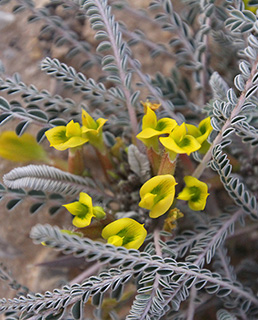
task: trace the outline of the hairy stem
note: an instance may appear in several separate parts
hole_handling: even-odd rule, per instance
[[[119,49],[116,44],[116,42],[113,31],[111,28],[110,23],[106,15],[101,2],[102,1],[96,0],[95,4],[98,8],[100,14],[102,18],[106,28],[107,34],[108,32],[109,39],[112,46],[114,55],[119,72],[120,78],[123,85],[123,91],[125,96],[126,104],[131,124],[134,137],[134,139],[138,132],[138,127],[136,113],[134,108],[131,103],[130,98],[130,92],[125,85],[126,75],[122,67],[122,61],[120,56]]]
[[[223,137],[222,135],[225,130],[230,127],[232,119],[239,114],[246,100],[245,96],[247,91],[251,88],[252,84],[252,79],[254,75],[257,71],[258,61],[258,57],[253,65],[250,76],[246,83],[244,91],[241,93],[240,97],[229,118],[227,119],[222,128],[211,145],[209,149],[200,163],[197,167],[192,175],[192,176],[197,178],[198,179],[206,168],[212,156],[212,152],[215,146],[221,143]]]

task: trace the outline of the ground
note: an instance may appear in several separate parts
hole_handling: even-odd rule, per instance
[[[1,203],[0,213],[1,217],[0,234],[0,258],[11,272],[14,278],[21,284],[26,286],[33,291],[39,291],[50,290],[57,286],[68,281],[67,272],[68,268],[58,269],[49,269],[42,267],[37,267],[36,264],[53,259],[58,255],[52,250],[45,247],[37,245],[33,245],[29,235],[31,228],[38,223],[48,223],[55,225],[67,227],[71,224],[70,216],[66,214],[60,214],[54,217],[50,217],[47,210],[41,210],[40,213],[32,215],[28,212],[31,204],[29,200],[25,201],[13,210],[8,212],[5,207],[8,199],[5,198]],[[46,41],[39,40],[38,36],[41,23],[28,24],[27,19],[29,15],[27,11],[14,15],[10,12],[17,1],[13,0],[8,4],[0,8],[0,29],[1,34],[0,51],[0,58],[5,68],[5,72],[7,76],[11,76],[16,72],[20,74],[24,83],[35,85],[39,90],[46,89],[52,94],[66,94],[54,78],[49,77],[45,73],[40,71],[39,64],[50,53],[52,58],[57,58],[65,62],[65,55],[67,48],[53,46]],[[158,67],[170,70],[163,65],[162,59],[157,59],[155,66],[143,47],[139,46],[137,53],[137,58],[145,57],[142,60],[144,70],[158,69]],[[25,165],[1,159],[0,164],[1,177],[15,167]],[[0,282],[0,297],[11,297],[15,294],[5,282]],[[145,0],[131,1],[135,7],[140,8],[146,6],[150,2]],[[93,33],[88,24],[82,30],[82,32],[93,38]],[[137,28],[138,20],[131,18],[127,20],[132,29]],[[15,128],[15,121],[4,126],[0,130],[11,130]],[[36,0],[37,7],[43,6],[49,1],[43,0]],[[153,27],[147,31],[154,36],[158,37]],[[87,77],[94,77],[94,69],[87,72]],[[44,147],[50,152],[47,142],[44,142]],[[76,60],[72,60],[73,66],[77,67]],[[7,97],[6,93],[2,92],[2,97]],[[123,20],[124,16],[119,13],[119,17]],[[17,94],[13,98],[18,99]],[[31,134],[35,130],[32,127]]]

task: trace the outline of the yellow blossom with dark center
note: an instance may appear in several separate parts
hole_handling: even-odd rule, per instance
[[[102,237],[107,240],[109,244],[113,244],[115,246],[122,246],[128,249],[138,249],[143,243],[147,235],[147,232],[143,225],[134,220],[130,218],[122,218],[108,224],[102,231]]]
[[[57,126],[45,132],[45,134],[50,143],[50,147],[51,146],[58,150],[65,150],[69,148],[73,148],[78,147],[84,144],[88,141],[88,138],[84,136],[83,138],[82,134],[82,130],[79,123],[75,123],[72,119],[66,126]]]
[[[206,183],[200,181],[196,178],[191,176],[185,176],[184,179],[186,186],[179,194],[177,198],[178,199],[188,201],[188,204],[191,209],[197,211],[203,210],[205,208],[208,195],[209,195],[208,191],[208,187]]]
[[[156,218],[166,213],[172,204],[174,200],[175,192],[175,185],[177,184],[174,177],[168,174],[169,175],[159,175],[152,178],[147,181],[143,185],[140,190],[140,194],[141,200],[139,204],[140,207],[150,210],[149,215],[152,218]]]
[[[157,120],[157,117],[154,111],[148,106],[146,108],[146,113],[143,118],[142,121],[142,130],[136,137],[144,143],[148,148],[152,148],[157,152],[159,152],[159,145],[158,136],[165,134],[169,134],[177,125],[177,123],[174,119],[168,118],[162,118],[159,120]]]
[[[83,228],[89,225],[90,225],[92,218],[94,217],[98,219],[101,219],[105,217],[105,214],[104,209],[98,206],[93,207],[92,203],[92,199],[88,194],[81,192],[79,196],[79,201],[78,201],[64,205],[63,205],[71,214],[75,216],[73,220],[73,225],[77,227],[78,228]]]

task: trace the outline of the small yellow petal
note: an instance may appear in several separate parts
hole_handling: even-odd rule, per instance
[[[114,237],[110,239],[115,242],[120,243],[120,239],[113,236],[117,236],[119,237],[123,240],[122,244],[118,244],[130,249],[131,248],[138,249],[142,244],[147,235],[147,232],[143,225],[132,219],[128,218],[123,218],[115,221],[107,225],[102,231],[102,236],[104,239],[108,239],[108,243],[109,242],[110,237]],[[112,243],[115,245],[117,244]]]
[[[77,136],[81,136],[82,133],[81,128],[79,124],[80,123],[76,123],[72,120],[67,124],[66,129],[66,135],[68,138]]]
[[[166,192],[170,192],[176,184],[175,180],[173,176],[168,174],[169,175],[161,175],[155,176],[150,179],[144,183],[140,190],[140,194],[141,198],[146,194],[152,192],[155,187],[160,186],[160,191],[162,186],[163,186],[163,190]]]
[[[114,236],[110,236],[108,239],[108,243],[113,245],[116,246],[122,246],[123,242],[123,238],[117,235],[112,235]]]
[[[149,214],[150,217],[153,218],[157,218],[167,212],[171,206],[174,200],[175,190],[173,190],[170,194],[163,199],[158,202],[154,205]]]
[[[176,126],[171,134],[171,138],[172,136],[175,140],[179,140],[186,135],[187,131],[186,132],[186,127],[185,123],[180,124],[182,125],[178,125]]]
[[[161,118],[160,121],[159,119],[155,128],[161,134],[167,134],[169,133],[177,126],[177,122],[173,119],[167,118]]]
[[[60,144],[61,144],[67,141],[68,139],[66,136],[66,127],[64,126],[57,126],[53,128],[46,131],[45,134],[49,142],[50,142],[50,146],[54,146]]]
[[[103,118],[99,118],[96,120],[97,126],[98,124],[98,130],[97,128],[98,132],[104,125],[108,120]]]
[[[156,196],[157,195],[150,193],[146,193],[148,194],[145,194],[139,204],[139,206],[150,210],[153,206],[154,200]]]
[[[142,122],[142,130],[146,129],[147,128],[155,128],[157,124],[157,117],[154,111],[149,107],[147,107],[147,109],[146,113],[143,117]]]
[[[81,192],[79,196],[79,202],[91,208],[92,208],[92,198],[87,194],[83,192]]]
[[[185,200],[186,201],[190,200],[192,194],[191,193],[189,188],[185,188],[178,194],[177,199],[181,200]]]
[[[184,149],[181,148],[171,136],[167,137],[162,137],[159,139],[161,143],[167,150],[172,151],[175,153],[179,154],[186,153]]]
[[[56,145],[54,145],[55,149],[60,150],[60,151],[65,150],[69,148],[73,148],[81,146],[87,142],[89,140],[86,138],[84,138],[76,136],[69,138],[66,142]]]
[[[148,139],[161,134],[162,133],[152,128],[147,128],[143,130],[136,136],[139,140],[144,139]]]
[[[73,215],[78,216],[82,216],[86,215],[89,210],[88,211],[88,207],[87,207],[78,201],[64,205],[63,206]]]
[[[72,224],[78,228],[83,228],[89,226],[91,222],[91,218],[92,220],[93,215],[87,214],[89,215],[84,216],[86,217],[75,216],[72,223],[74,223]]]
[[[96,130],[98,126],[94,119],[83,109],[82,110],[82,125],[87,128],[89,129],[93,129]]]
[[[200,129],[195,126],[190,124],[186,124],[187,132],[190,136],[191,135],[196,138],[200,136],[201,134]]]

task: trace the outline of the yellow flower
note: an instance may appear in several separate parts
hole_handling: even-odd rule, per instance
[[[174,119],[166,118],[162,118],[159,120],[157,120],[157,117],[154,111],[148,106],[146,108],[146,113],[143,118],[142,121],[142,130],[136,137],[140,140],[149,148],[152,147],[157,153],[159,150],[159,145],[158,136],[162,135],[163,134],[168,134],[176,127],[177,123]]]
[[[44,150],[42,146],[38,144],[34,136],[28,133],[23,133],[22,136],[17,136],[15,132],[11,131],[5,131],[0,134],[0,157],[13,161],[21,162],[40,161],[47,161],[47,155]]]
[[[205,183],[200,181],[196,178],[191,176],[185,176],[184,179],[186,186],[179,194],[177,198],[178,199],[188,201],[188,205],[192,210],[199,211],[204,209],[206,205],[206,201],[209,194],[208,191],[208,187]]]
[[[171,160],[175,160],[177,154],[182,154],[186,153],[188,155],[197,150],[200,149],[201,145],[192,135],[187,134],[187,130],[184,122],[183,124],[179,126],[179,125],[175,127],[175,128],[170,134],[168,137],[162,137],[161,136],[160,141],[162,144],[166,149],[169,154]]]
[[[45,134],[50,143],[50,147],[51,146],[58,150],[65,150],[69,148],[72,148],[77,147],[82,145],[88,141],[88,138],[82,136],[82,130],[79,124],[80,123],[76,123],[72,120],[65,126],[57,126],[45,132]]]
[[[200,153],[206,153],[210,145],[207,141],[208,136],[209,136],[213,129],[211,125],[211,120],[209,116],[201,121],[198,127],[198,128],[195,126],[190,124],[186,124],[186,129],[187,127],[188,134],[192,135],[201,145],[201,147],[199,150]]]
[[[103,127],[107,120],[108,119],[100,118],[95,121],[83,108],[82,110],[82,127],[83,137],[89,138],[88,139],[90,144],[91,144],[99,150],[101,151],[99,152],[104,152],[105,148],[103,138],[102,131]]]
[[[150,179],[142,186],[140,190],[140,194],[141,200],[139,204],[140,207],[150,210],[149,216],[152,218],[156,218],[162,215],[169,209],[173,202],[175,193],[175,185],[177,184],[173,176],[168,174],[169,175],[159,175],[154,177]]]
[[[79,196],[79,201],[74,202],[66,205],[63,205],[71,214],[75,216],[73,220],[73,225],[79,228],[83,228],[87,226],[91,223],[91,219],[94,217],[98,219],[101,219],[105,217],[105,213],[103,209],[99,206],[93,207],[92,203],[92,199],[88,194],[81,192]]]
[[[248,10],[254,13],[256,13],[257,7],[257,3],[256,6],[249,6],[249,2],[252,2],[248,0],[243,0],[245,6],[245,10]]]
[[[102,231],[102,237],[108,241],[108,243],[112,244],[115,246],[123,246],[128,249],[138,249],[142,244],[147,236],[147,232],[143,225],[132,219],[128,218],[123,218],[115,221],[107,225]]]

